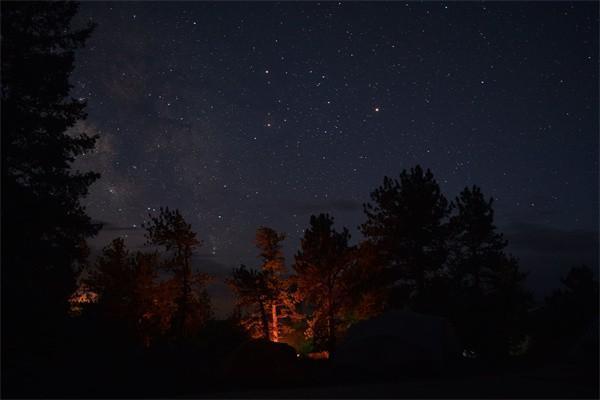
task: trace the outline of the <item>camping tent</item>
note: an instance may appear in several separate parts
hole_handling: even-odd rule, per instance
[[[365,371],[389,371],[413,373],[440,373],[446,362],[458,356],[458,346],[452,330],[448,322],[443,318],[406,311],[395,310],[386,312],[377,317],[353,325],[335,353],[334,362],[338,367],[348,368]]]

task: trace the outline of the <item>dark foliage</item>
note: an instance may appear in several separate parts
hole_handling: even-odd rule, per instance
[[[301,242],[301,247],[295,257],[293,268],[296,273],[295,279],[300,299],[304,302],[304,306],[308,316],[309,331],[308,335],[314,339],[318,348],[320,342],[322,347],[332,353],[339,333],[342,316],[341,312],[349,299],[349,283],[348,276],[354,265],[353,249],[347,244],[351,236],[345,227],[340,233],[333,228],[333,217],[326,214],[310,217],[310,226],[305,232]]]
[[[444,220],[450,212],[447,200],[441,192],[438,184],[429,170],[424,171],[419,165],[409,171],[403,170],[398,179],[384,178],[383,184],[371,193],[372,202],[364,205],[364,211],[368,220],[359,228],[367,240],[374,246],[382,264],[388,268],[388,286],[392,288],[391,306],[398,307],[410,304],[415,306],[420,302],[419,298],[424,296],[432,279],[441,272],[446,257],[445,242],[447,235],[447,228]]]
[[[450,218],[448,271],[450,280],[446,289],[450,291],[452,301],[447,303],[447,313],[454,323],[465,349],[472,351],[482,357],[501,359],[508,356],[512,352],[519,352],[518,347],[525,339],[525,326],[528,309],[531,305],[531,296],[522,288],[525,276],[520,270],[516,259],[505,253],[506,242],[501,234],[497,233],[494,223],[493,199],[486,200],[480,189],[475,186],[471,188],[465,188],[455,201],[456,213]]]
[[[242,323],[249,332],[255,332],[253,336],[259,336],[266,340],[270,340],[270,323],[269,308],[268,304],[276,294],[269,287],[267,283],[267,272],[253,269],[248,269],[244,264],[238,268],[233,269],[231,278],[227,278],[227,283],[235,293],[237,298],[236,305],[240,311],[245,308],[250,310]]]
[[[9,373],[2,375],[5,392],[21,384],[28,385],[20,380],[27,376],[43,379],[40,355],[44,359],[59,357],[69,299],[75,288],[76,266],[87,257],[86,238],[96,233],[99,227],[92,223],[80,202],[99,175],[92,172],[84,173],[71,171],[70,165],[77,155],[93,149],[96,138],[83,133],[73,134],[66,132],[79,120],[85,118],[85,103],[69,97],[70,88],[69,76],[73,68],[74,51],[83,46],[92,31],[92,24],[78,30],[71,27],[71,19],[77,11],[77,4],[69,2],[2,2],[2,222],[3,226],[2,245],[2,343],[3,369]]]
[[[170,322],[170,335],[176,340],[187,338],[196,334],[202,326],[212,315],[210,303],[205,287],[210,278],[207,274],[192,269],[191,258],[194,251],[201,243],[196,237],[196,233],[192,231],[191,225],[187,223],[178,210],[173,211],[166,208],[160,208],[158,216],[150,216],[150,222],[143,224],[147,231],[146,236],[148,245],[163,246],[166,251],[167,257],[164,261],[164,268],[173,275],[163,285],[174,293],[174,299],[175,310]]]
[[[561,281],[563,286],[546,298],[543,306],[534,312],[534,317],[532,323],[532,355],[546,360],[552,357],[562,359],[572,357],[585,346],[589,347],[582,355],[576,355],[582,361],[590,363],[597,371],[598,363],[598,349],[599,291],[599,284],[593,273],[592,269],[586,266],[573,267]]]

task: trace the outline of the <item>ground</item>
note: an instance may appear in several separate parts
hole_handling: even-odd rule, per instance
[[[280,398],[594,398],[598,399],[598,378],[589,373],[583,373],[566,364],[557,364],[534,369],[530,372],[508,373],[504,374],[458,378],[406,380],[391,382],[306,387],[274,390],[261,390],[242,392],[212,393],[210,397]]]

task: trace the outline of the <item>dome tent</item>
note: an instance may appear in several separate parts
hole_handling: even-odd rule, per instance
[[[390,371],[409,374],[437,373],[441,372],[447,362],[458,357],[459,348],[453,331],[446,319],[438,317],[406,311],[392,310],[371,319],[357,323],[351,327],[335,353],[334,362],[338,368],[350,368],[356,371],[368,371],[375,372]]]

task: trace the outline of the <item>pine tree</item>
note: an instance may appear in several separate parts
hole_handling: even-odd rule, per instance
[[[487,284],[486,279],[486,270],[492,266],[491,261],[496,258],[504,256],[502,253],[507,244],[502,235],[496,232],[494,221],[493,199],[486,200],[481,191],[476,185],[472,189],[466,188],[461,192],[455,203],[457,214],[452,216],[450,220],[450,227],[452,234],[449,262],[451,276],[462,285],[482,290]]]
[[[379,314],[385,309],[386,302],[389,296],[389,290],[386,286],[386,272],[382,265],[378,254],[374,246],[369,241],[363,241],[355,248],[353,267],[348,270],[346,282],[349,295],[348,302],[345,302],[343,312],[344,318],[349,324],[370,318]]]
[[[493,199],[486,200],[480,189],[474,186],[464,189],[455,201],[456,213],[450,220],[450,238],[449,275],[453,286],[452,307],[450,313],[465,346],[469,349],[485,357],[503,357],[508,355],[510,351],[523,337],[524,321],[530,301],[530,295],[522,288],[526,275],[520,271],[517,260],[504,252],[508,242],[497,231],[494,221]]]
[[[147,231],[145,235],[148,244],[164,247],[169,257],[165,262],[164,268],[173,274],[168,282],[163,285],[164,290],[173,294],[176,307],[170,325],[172,335],[176,338],[184,338],[196,334],[198,330],[212,315],[210,304],[205,287],[210,279],[209,275],[193,270],[191,264],[191,258],[195,249],[202,243],[197,239],[196,234],[177,209],[173,211],[161,207],[158,216],[150,216],[150,221],[144,224]]]
[[[99,318],[105,327],[120,331],[118,335],[131,338],[148,346],[153,339],[161,334],[160,321],[160,309],[157,304],[160,295],[157,282],[160,265],[158,253],[130,253],[122,238],[116,238],[106,247],[82,280],[82,287],[95,295],[96,301],[87,305],[85,312],[93,311],[96,318]]]
[[[123,238],[116,238],[107,246],[103,249],[102,253],[96,261],[94,266],[89,272],[88,277],[83,279],[83,284],[92,292],[98,296],[98,304],[107,318],[124,320],[131,307],[134,278],[133,268],[135,260],[126,247]]]
[[[354,261],[354,250],[347,244],[351,236],[345,227],[340,233],[333,229],[333,218],[327,214],[322,214],[310,217],[310,227],[305,231],[300,250],[295,256],[295,262],[293,266],[296,273],[294,277],[300,299],[302,300],[309,316],[309,329],[316,342],[324,340],[326,348],[330,354],[334,352],[343,317],[342,312],[350,300],[349,274],[352,270]]]
[[[276,342],[280,341],[290,330],[289,323],[296,318],[294,302],[289,290],[289,282],[283,275],[285,271],[284,259],[280,243],[285,239],[285,235],[267,227],[260,227],[256,234],[256,245],[259,249],[262,262],[259,270],[248,269],[243,265],[232,272],[232,277],[226,281],[237,295],[237,306],[247,310],[241,324],[256,337],[261,337]]]
[[[2,138],[2,319],[3,365],[12,372],[19,370],[16,364],[27,363],[27,354],[45,354],[59,348],[56,341],[64,336],[66,317],[69,311],[69,299],[76,289],[76,267],[83,263],[89,252],[84,241],[99,229],[86,214],[81,201],[99,174],[72,171],[71,163],[78,155],[93,149],[96,138],[84,134],[74,135],[66,133],[77,121],[85,118],[85,101],[71,99],[69,78],[74,66],[74,51],[83,46],[93,29],[91,24],[81,29],[72,28],[71,21],[78,8],[77,2],[1,2]],[[49,375],[41,372],[41,379]],[[23,368],[32,369],[29,364]],[[13,385],[14,380],[6,378]]]
[[[4,264],[3,281],[12,283],[4,287],[3,294],[6,298],[3,305],[20,303],[20,307],[30,304],[44,315],[50,305],[66,310],[68,297],[73,293],[74,283],[73,263],[84,259],[87,254],[85,238],[95,233],[99,227],[92,223],[79,202],[86,195],[89,185],[100,176],[95,173],[71,172],[70,165],[76,156],[93,148],[96,139],[83,133],[78,136],[67,135],[66,130],[85,117],[85,102],[69,98],[69,76],[73,68],[74,51],[85,43],[92,30],[92,25],[80,30],[73,30],[69,24],[78,7],[76,3],[66,2],[35,3],[31,2],[2,2],[2,186],[3,228],[11,235],[3,235]]]
[[[290,288],[290,281],[284,277],[285,269],[284,259],[281,242],[285,239],[285,235],[274,230],[268,227],[261,227],[257,230],[256,239],[256,245],[260,252],[260,256],[263,261],[261,266],[264,276],[267,289],[271,295],[268,306],[270,309],[270,339],[276,343],[283,337],[290,333],[290,324],[299,317],[295,312],[296,306]]]
[[[133,274],[133,279],[131,292],[131,307],[133,316],[135,320],[135,337],[147,347],[162,333],[160,323],[160,316],[157,304],[159,300],[158,295],[158,280],[160,265],[160,256],[158,252],[147,253],[137,252],[134,257]]]
[[[553,291],[550,295],[545,298],[542,307],[536,311],[532,329],[533,339],[532,352],[543,359],[555,359],[565,356],[568,350],[572,350],[574,344],[585,346],[585,342],[578,344],[587,331],[595,345],[588,349],[590,358],[596,359],[593,366],[597,371],[598,365],[598,318],[600,310],[599,303],[599,282],[592,269],[584,265],[570,268],[565,277],[560,278],[562,287]]]
[[[269,302],[274,296],[267,284],[266,274],[262,271],[254,269],[248,269],[244,264],[233,270],[232,275],[226,282],[232,289],[236,296],[236,306],[241,314],[240,319],[242,325],[250,334],[253,338],[262,338],[267,340],[271,339]]]
[[[409,171],[402,171],[398,180],[385,177],[382,185],[370,193],[373,204],[369,203],[363,205],[367,220],[360,228],[367,241],[375,248],[381,263],[389,269],[388,284],[399,299],[390,302],[404,304],[409,300],[413,305],[418,297],[424,295],[429,281],[441,271],[446,258],[445,244],[447,235],[445,220],[450,210],[447,202],[430,170],[424,171],[419,165]],[[398,296],[404,290],[408,290],[408,294]]]

